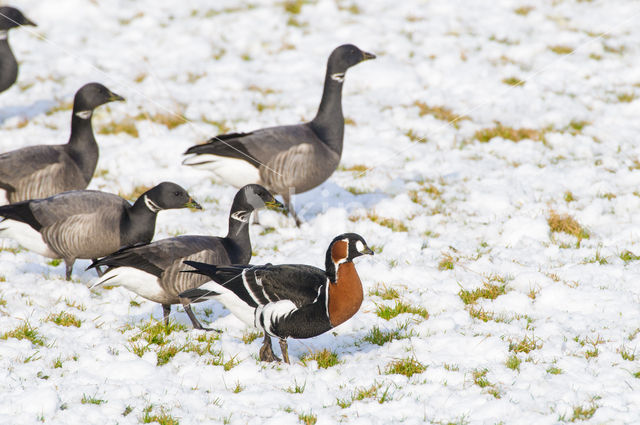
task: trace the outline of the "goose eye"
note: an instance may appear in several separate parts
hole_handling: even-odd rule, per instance
[[[179,191],[175,191],[177,192],[174,192],[175,197],[176,196],[180,196],[180,192]]]

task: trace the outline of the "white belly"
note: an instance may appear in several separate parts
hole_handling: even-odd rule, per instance
[[[9,219],[6,219],[0,222],[0,237],[13,239],[23,247],[30,251],[32,251],[49,258],[60,258],[60,256],[50,249],[44,241],[41,234],[30,226],[28,224]]]
[[[224,157],[208,154],[188,156],[182,164],[197,167],[195,168],[211,171],[219,178],[227,183],[239,188],[245,185],[260,182],[259,170],[246,161],[240,159]]]
[[[119,267],[110,271],[98,279],[99,280],[90,287],[93,288],[103,284],[115,286],[121,286],[145,298],[155,302],[163,303],[166,297],[165,292],[159,284],[157,277],[151,274],[135,268],[129,267]]]

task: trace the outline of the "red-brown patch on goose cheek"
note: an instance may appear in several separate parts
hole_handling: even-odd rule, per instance
[[[348,244],[343,241],[338,241],[333,244],[331,252],[331,256],[334,263],[338,263],[339,261],[347,258],[348,248]]]

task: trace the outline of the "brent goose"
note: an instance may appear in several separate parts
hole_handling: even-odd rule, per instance
[[[20,10],[8,6],[0,7],[0,92],[5,91],[15,83],[18,73],[18,64],[8,43],[8,31],[13,28],[26,25],[36,26],[36,24],[24,16]]]
[[[280,361],[273,353],[270,336],[279,338],[283,359],[289,364],[286,337],[299,339],[317,336],[345,322],[357,312],[363,300],[362,285],[352,260],[360,255],[373,253],[361,236],[353,233],[346,233],[338,236],[332,241],[326,253],[325,270],[306,265],[253,265],[219,266],[191,261],[184,262],[194,268],[193,272],[207,276],[213,280],[197,288],[185,291],[179,296],[193,300],[214,299],[222,303],[237,317],[248,325],[264,331],[265,335],[260,354],[261,361]]]
[[[133,205],[117,195],[96,191],[70,191],[55,195],[49,198],[25,201],[0,207],[0,216],[5,217],[0,223],[0,237],[12,238],[25,248],[47,257],[64,259],[66,267],[66,279],[70,280],[73,265],[76,259],[95,259],[109,254],[124,246],[149,242],[154,234],[157,213],[162,210],[189,207],[202,209],[181,186],[170,182],[163,182],[141,195]]]
[[[187,235],[164,239],[147,244],[125,248],[95,262],[88,267],[109,266],[108,271],[93,287],[106,283],[110,285],[120,285],[147,299],[162,304],[165,323],[167,323],[172,304],[182,303],[195,329],[211,330],[202,327],[189,306],[188,300],[179,297],[179,293],[189,289],[196,288],[210,279],[191,273],[181,273],[189,268],[182,264],[184,260],[201,261],[214,264],[244,264],[250,261],[252,251],[248,227],[249,217],[252,211],[264,207],[283,207],[263,186],[252,184],[240,189],[235,196],[229,215],[229,229],[226,237]]]
[[[89,83],[80,88],[75,95],[71,123],[71,134],[68,143],[63,145],[40,145],[27,147],[5,153],[0,155],[0,188],[5,192],[6,200],[10,203],[48,197],[68,190],[80,190],[86,188],[94,173],[98,159],[99,151],[93,132],[91,122],[92,113],[95,108],[108,102],[125,100],[124,98],[112,92],[101,84]]]
[[[342,88],[347,69],[365,60],[376,58],[373,54],[361,51],[358,47],[348,44],[337,47],[328,58],[323,94],[317,114],[312,121],[296,125],[282,126],[266,128],[247,133],[237,133],[218,135],[204,144],[193,146],[186,151],[184,155],[191,155],[182,162],[186,165],[198,166],[209,169],[221,179],[237,187],[250,183],[262,184],[271,191],[282,196],[287,208],[295,219],[298,226],[302,223],[291,207],[290,198],[291,194],[305,192],[319,185],[329,178],[338,166],[342,152],[344,131],[344,121],[341,102]]]

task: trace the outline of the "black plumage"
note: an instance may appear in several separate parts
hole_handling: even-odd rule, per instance
[[[213,280],[197,288],[182,292],[180,296],[195,301],[214,299],[223,303],[230,311],[244,322],[265,332],[265,338],[260,353],[261,360],[268,361],[277,360],[272,351],[270,336],[278,337],[285,361],[288,362],[286,343],[288,337],[299,339],[320,335],[350,318],[358,309],[362,300],[362,286],[351,260],[363,254],[373,254],[362,237],[353,233],[338,235],[328,246],[325,271],[312,266],[296,264],[278,265],[241,265],[223,266],[191,261],[184,262],[194,268],[193,273],[204,275]]]

